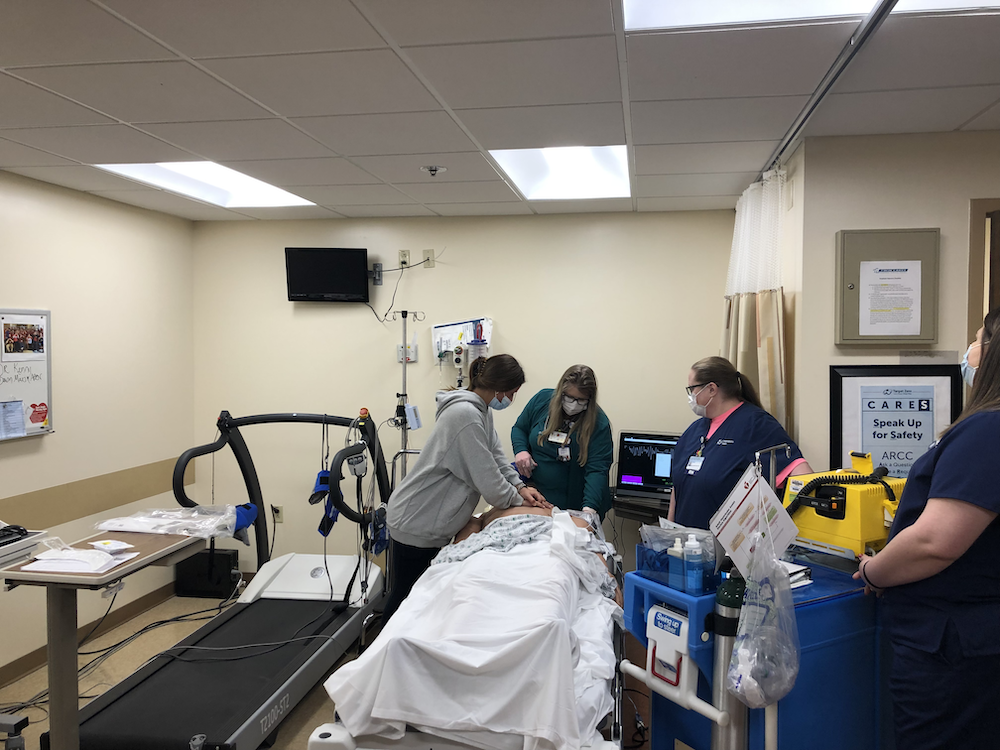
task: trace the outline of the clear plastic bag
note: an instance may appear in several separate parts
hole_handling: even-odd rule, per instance
[[[130,516],[108,519],[97,524],[95,528],[105,531],[123,531],[182,535],[208,539],[214,537],[233,537],[236,524],[236,507],[231,505],[214,505],[189,508],[151,509],[144,510]]]
[[[776,556],[770,537],[757,532],[752,536],[753,546],[749,575],[732,655],[727,675],[727,689],[751,708],[760,708],[775,703],[786,695],[793,687],[799,670],[800,652],[796,621],[788,573]]]

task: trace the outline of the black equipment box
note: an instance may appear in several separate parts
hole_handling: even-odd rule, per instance
[[[238,564],[238,549],[211,549],[202,551],[176,564],[175,569],[175,596],[226,599],[233,594],[241,575]]]

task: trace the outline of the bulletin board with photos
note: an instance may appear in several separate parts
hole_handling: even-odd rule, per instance
[[[43,310],[0,309],[0,419],[0,441],[52,433],[51,343],[50,311]]]

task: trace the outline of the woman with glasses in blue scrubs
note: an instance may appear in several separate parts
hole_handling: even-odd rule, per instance
[[[573,365],[565,371],[555,389],[544,389],[535,394],[521,413],[510,432],[517,471],[552,504],[563,509],[587,511],[601,519],[612,506],[608,475],[613,459],[613,445],[610,423],[605,413],[597,404],[597,381],[593,370],[585,365]]]
[[[862,555],[855,578],[863,580],[867,590],[883,595],[883,625],[892,649],[889,685],[895,725],[896,747],[908,750],[999,747],[1000,741],[1000,571],[996,560],[1000,544],[1000,361],[1000,346],[985,346],[968,403],[961,415],[910,469],[886,546],[874,556]]]
[[[752,383],[723,357],[709,357],[696,362],[689,371],[687,393],[690,407],[699,418],[687,428],[677,443],[671,464],[672,494],[668,518],[684,526],[707,529],[711,518],[732,490],[758,451],[784,443],[791,445],[791,458],[783,450],[776,453],[776,486],[780,486],[791,475],[813,473],[801,452],[778,421],[762,408]]]

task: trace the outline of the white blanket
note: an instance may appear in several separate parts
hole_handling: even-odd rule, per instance
[[[613,707],[609,686],[614,674],[613,620],[622,610],[599,591],[607,576],[599,557],[586,549],[589,533],[573,525],[567,514],[557,513],[550,533],[516,545],[503,552],[487,547],[458,562],[435,563],[421,578],[373,644],[359,659],[342,667],[324,683],[342,722],[353,735],[377,735],[394,740],[402,736],[407,724],[450,737],[461,736],[482,747],[503,747],[503,742],[491,743],[489,733],[523,735],[523,750],[567,750],[594,742],[597,724]],[[538,516],[513,516],[504,521],[537,524]]]

